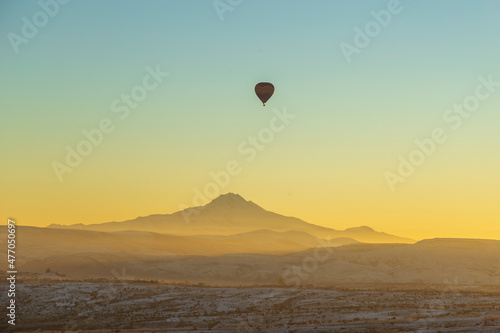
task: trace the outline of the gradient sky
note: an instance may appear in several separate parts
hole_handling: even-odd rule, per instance
[[[475,237],[500,239],[500,89],[480,104],[478,110],[455,131],[442,118],[445,111],[475,92],[479,77],[492,75],[500,82],[499,1],[401,1],[402,11],[348,64],[339,46],[342,41],[353,45],[354,29],[371,21],[370,11],[386,9],[388,1],[292,1],[244,0],[220,20],[212,1],[72,1],[59,7],[59,12],[15,53],[8,38],[9,33],[21,34],[24,16],[29,20],[41,9],[37,1],[2,1],[0,5],[0,111],[1,179],[0,200],[2,220],[14,216],[21,225],[45,226],[51,223],[93,223],[124,220],[156,213],[171,213],[193,203],[194,188],[202,189],[211,179],[208,173],[222,170],[230,159],[240,161],[242,170],[221,192],[234,192],[272,211],[336,229],[365,225],[387,232],[417,239],[435,237]],[[449,138],[393,193],[383,177],[386,171],[396,172],[399,155],[408,156],[416,147],[413,140],[427,138],[436,126],[444,129]],[[84,137],[81,130],[95,128],[103,118],[111,118],[116,128],[60,183],[51,166],[54,161],[64,163],[67,145],[74,148]],[[111,109],[112,102],[142,82],[147,66],[157,67],[171,74],[123,121]],[[237,150],[237,146],[266,127],[276,111],[285,108],[297,117],[249,163]],[[252,87],[260,81],[274,82],[277,92],[264,108],[255,96]]]

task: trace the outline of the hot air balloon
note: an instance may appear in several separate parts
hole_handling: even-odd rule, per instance
[[[264,106],[266,102],[270,99],[274,92],[274,88],[273,84],[266,82],[259,82],[255,87],[255,92],[258,97],[262,102]]]

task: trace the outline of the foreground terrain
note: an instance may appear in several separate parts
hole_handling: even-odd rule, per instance
[[[201,331],[222,332],[236,331],[245,332],[255,331],[268,332],[353,332],[370,331],[399,332],[408,331],[431,332],[495,332],[500,330],[500,288],[478,291],[462,289],[458,286],[441,286],[441,291],[431,288],[424,290],[396,289],[388,290],[364,290],[298,289],[269,287],[241,288],[171,285],[162,285],[155,281],[136,281],[122,282],[114,281],[49,279],[33,276],[19,283],[18,310],[19,316],[15,331],[49,331],[108,330],[119,331]],[[3,292],[1,297],[2,305],[7,299]],[[0,329],[7,329],[4,322]]]

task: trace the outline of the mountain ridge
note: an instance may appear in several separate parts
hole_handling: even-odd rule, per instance
[[[204,235],[230,235],[264,229],[280,232],[292,230],[305,232],[316,237],[327,239],[344,237],[351,238],[360,242],[387,243],[411,243],[416,242],[408,238],[400,237],[377,231],[367,226],[353,227],[342,230],[338,230],[309,223],[297,218],[283,215],[266,210],[253,202],[246,200],[238,194],[228,193],[220,196],[203,206],[193,207],[169,214],[154,214],[129,220],[89,224],[75,224],[69,225],[51,224],[47,228],[92,230],[99,231],[122,231],[129,230],[146,231],[185,236]]]

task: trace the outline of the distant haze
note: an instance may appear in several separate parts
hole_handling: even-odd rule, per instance
[[[168,281],[181,281],[238,284],[266,283],[288,285],[310,285],[319,286],[380,284],[428,285],[460,285],[478,288],[500,285],[500,257],[500,241],[465,239],[432,239],[418,242],[363,226],[339,230],[322,227],[294,218],[267,211],[255,203],[232,192],[220,196],[204,206],[188,208],[173,214],[147,216],[128,221],[91,224],[59,225],[55,224],[45,228],[24,226],[17,226],[17,233],[19,271],[43,273],[46,267],[71,277],[113,277],[113,271],[125,270],[134,278],[158,279]],[[1,237],[0,246],[5,246],[7,237]],[[1,226],[0,233],[6,235],[8,228]]]

